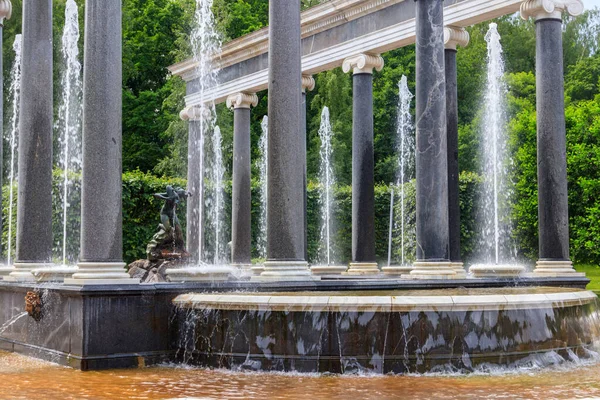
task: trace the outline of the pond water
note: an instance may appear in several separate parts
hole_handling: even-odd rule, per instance
[[[600,397],[600,363],[597,361],[579,365],[560,365],[542,370],[526,369],[515,372],[498,371],[465,375],[385,376],[332,376],[307,374],[245,373],[174,366],[163,366],[138,369],[95,372],[83,372],[10,353],[0,352],[0,399],[160,399],[175,398],[230,399],[370,399],[403,398],[454,399],[477,398],[510,399],[563,399]]]

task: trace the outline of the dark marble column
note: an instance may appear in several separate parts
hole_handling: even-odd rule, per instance
[[[52,0],[48,0],[24,1],[23,8],[23,42],[21,70],[22,74],[20,111],[20,124],[18,167],[19,175],[17,217],[17,229],[15,269],[5,280],[30,281],[34,279],[31,270],[35,268],[46,266],[51,262],[52,250],[52,160],[53,110]]]
[[[315,82],[311,75],[302,75],[301,84],[302,84],[301,115],[301,136],[304,138],[303,143],[304,147],[302,151],[304,168],[304,222],[304,254],[305,260],[308,260],[308,251],[307,247],[308,241],[307,229],[308,225],[307,216],[307,163],[306,159],[307,153],[307,111],[306,92],[314,90]]]
[[[269,0],[269,27],[270,31],[269,50],[269,139],[267,234],[267,260],[264,265],[265,269],[258,279],[285,280],[297,280],[312,279],[304,254],[304,168],[302,151],[304,147],[300,133],[302,120],[301,107],[301,53],[300,0]]]
[[[446,98],[444,56],[443,0],[416,0],[416,197],[416,221],[417,259],[415,267],[407,277],[415,279],[434,279],[455,278],[455,272],[450,268],[449,253],[448,184],[446,123]]]
[[[85,285],[90,284],[129,284],[138,283],[138,279],[131,279],[125,269],[122,254],[122,82],[122,59],[121,0],[86,0],[83,99],[83,152],[81,218],[81,246],[78,270],[71,279],[65,279],[65,283]]]
[[[5,19],[10,19],[12,11],[12,3],[8,0],[0,0],[0,49],[3,49],[3,38],[2,38],[4,23]],[[0,121],[4,121],[3,104],[4,95],[3,90],[4,79],[3,78],[3,56],[0,52]],[[0,187],[2,187],[3,182],[2,178],[3,174],[3,140],[0,140]],[[5,275],[9,274],[13,268],[11,264],[7,266],[0,266],[0,278]],[[3,124],[0,124],[0,138],[3,138]],[[2,220],[0,217],[0,231],[2,231]],[[0,243],[0,254],[3,248],[3,243]],[[0,190],[0,205],[2,202],[2,194]]]
[[[375,226],[374,203],[374,169],[373,128],[373,99],[372,78],[373,69],[382,70],[384,62],[380,55],[360,54],[344,60],[343,67],[344,72],[353,71],[353,132],[352,155],[352,260],[346,274],[352,275],[373,274],[379,273],[375,255]]]
[[[538,202],[539,260],[534,273],[553,276],[574,273],[569,253],[568,200],[567,182],[566,137],[564,106],[563,59],[562,34],[562,12],[566,11],[573,15],[578,15],[584,10],[580,1],[562,2],[550,1],[548,5],[553,6],[553,10],[530,0],[521,5],[521,15],[525,18],[536,17],[536,87],[537,111]]]
[[[227,106],[234,109],[233,157],[232,196],[232,243],[231,250],[232,264],[243,269],[251,269],[251,152],[250,129],[250,106],[257,106],[258,100],[256,94],[239,93],[228,97]]]
[[[452,269],[456,271],[458,277],[465,277],[466,273],[463,267],[460,250],[460,239],[461,229],[459,195],[459,174],[458,149],[458,119],[457,86],[456,46],[465,47],[469,41],[469,35],[465,28],[449,26],[444,28],[445,58],[446,102],[447,153],[448,173],[448,201],[449,223],[449,255]]]

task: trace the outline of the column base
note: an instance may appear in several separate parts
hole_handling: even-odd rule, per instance
[[[42,268],[37,268],[32,270],[32,274],[33,274],[37,282],[64,282],[64,280],[69,278],[78,271],[77,266],[66,266],[54,266]]]
[[[14,263],[14,269],[10,272],[8,276],[4,276],[4,281],[13,282],[35,282],[36,280],[32,272],[33,269],[46,268],[52,266],[52,264],[42,263]]]
[[[455,279],[466,279],[467,273],[464,267],[464,263],[462,262],[451,262],[451,268],[456,272],[456,276]]]
[[[578,272],[574,269],[571,261],[555,261],[537,260],[536,267],[531,275],[535,277],[585,277],[585,273]]]
[[[413,268],[409,274],[405,274],[401,276],[402,279],[419,280],[429,280],[434,279],[438,280],[443,279],[456,279],[456,272],[451,267],[451,263],[448,261],[416,261]]]
[[[479,278],[489,277],[492,278],[496,277],[499,278],[514,278],[520,276],[524,272],[525,268],[519,265],[510,265],[482,264],[477,264],[470,267],[469,271],[474,277]]]
[[[380,273],[377,263],[373,262],[351,262],[347,271],[342,274],[345,275],[375,275]]]
[[[414,267],[411,265],[389,265],[391,266],[382,267],[382,272],[387,275],[397,275],[410,274]]]
[[[73,274],[71,278],[65,278],[63,282],[67,285],[75,285],[79,286],[92,285],[136,285],[140,283],[139,279],[131,278],[129,274],[124,269],[126,264],[121,262],[79,262],[77,266],[77,271]]]
[[[3,280],[3,277],[8,276],[12,271],[13,273],[14,269],[12,266],[4,266],[0,267],[0,280]]]
[[[264,262],[264,271],[258,276],[252,276],[250,281],[299,281],[320,280],[320,276],[313,276],[306,261],[279,261],[274,260]]]
[[[211,281],[227,281],[236,271],[234,267],[221,265],[199,265],[195,266],[191,266],[180,268],[174,268],[165,270],[167,276],[171,282],[188,282]]]
[[[344,265],[318,265],[309,267],[313,275],[339,275],[347,271],[348,267]]]
[[[262,271],[263,273],[265,269],[263,264],[254,264],[256,265],[252,265],[251,269],[253,276],[256,276],[262,274]]]

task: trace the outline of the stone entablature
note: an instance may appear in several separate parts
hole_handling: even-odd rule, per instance
[[[226,104],[228,108],[248,108],[255,107],[258,103],[258,98],[256,94],[252,93],[247,93],[242,92],[232,95],[227,98]]]
[[[444,29],[444,41],[445,49],[449,49],[456,50],[457,46],[465,47],[468,45],[470,38],[469,34],[464,27],[450,26],[445,26]]]
[[[584,8],[583,4],[581,0],[528,0],[521,4],[520,11],[521,17],[526,20],[530,18],[535,18],[536,20],[545,19],[562,19],[562,12],[566,12],[572,16],[578,16],[583,12]]]
[[[342,68],[344,73],[347,73],[353,70],[353,74],[365,73],[372,74],[374,69],[378,71],[381,71],[384,65],[384,61],[382,57],[378,55],[366,54],[357,54],[357,55],[347,58],[343,61]]]

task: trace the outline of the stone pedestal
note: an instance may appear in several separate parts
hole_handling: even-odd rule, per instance
[[[227,98],[227,106],[234,109],[233,160],[232,193],[232,231],[231,260],[233,265],[251,265],[251,166],[250,123],[250,106],[257,106],[258,100],[256,94],[238,93]]]
[[[389,265],[391,266],[382,267],[382,272],[387,275],[398,275],[400,276],[406,274],[410,274],[410,272],[415,268],[411,265]]]
[[[345,74],[353,70],[353,113],[352,156],[352,261],[346,274],[353,275],[374,274],[379,273],[375,260],[375,227],[374,198],[374,161],[373,138],[373,99],[372,78],[373,69],[379,70],[383,69],[384,61],[379,55],[359,54],[344,60],[342,67]]]
[[[122,178],[121,174],[122,146],[122,47],[121,20],[121,0],[86,0],[85,9],[85,29],[83,119],[83,152],[81,218],[81,246],[78,270],[70,279],[65,279],[65,284],[78,285],[109,284],[139,284],[139,279],[132,279],[126,271],[122,256]]]
[[[345,273],[348,269],[348,267],[344,265],[315,265],[310,267],[311,273],[314,275],[322,276],[323,275],[339,275]]]
[[[476,278],[515,278],[521,276],[525,270],[523,266],[517,265],[503,265],[485,264],[480,265],[474,265],[470,267],[469,272]]]
[[[461,258],[460,245],[461,229],[459,195],[459,176],[458,145],[458,114],[456,48],[458,44],[463,48],[469,43],[469,34],[463,27],[447,26],[444,29],[446,97],[446,123],[448,178],[449,254],[452,269],[456,271],[458,277],[464,278],[466,275]]]
[[[31,269],[51,263],[52,249],[52,174],[53,98],[52,0],[24,1],[23,8],[23,32],[21,100],[20,107],[21,116],[20,123],[18,168],[19,174],[17,218],[17,228],[15,270],[4,279],[11,281],[34,281]]]
[[[444,55],[443,0],[416,0],[416,191],[416,224],[417,258],[414,271],[402,278],[425,279],[455,278],[456,272],[450,267],[449,252],[448,187],[448,175],[446,125],[446,97]]]
[[[260,279],[269,280],[299,280],[312,279],[305,257],[304,178],[304,156],[301,152],[304,148],[301,126],[302,119],[301,106],[301,43],[300,20],[300,0],[281,1],[269,0],[269,27],[270,31],[269,52],[269,145],[268,164],[267,257]]]
[[[521,6],[521,17],[526,18],[536,18],[536,69],[538,192],[539,261],[534,273],[547,274],[549,270],[554,270],[553,276],[576,273],[570,264],[569,247],[567,174],[566,151],[566,135],[564,109],[564,101],[562,27],[562,13],[567,12],[574,16],[583,13],[583,3],[579,0],[527,0]]]

